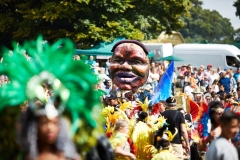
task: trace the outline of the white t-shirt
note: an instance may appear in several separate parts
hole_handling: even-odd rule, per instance
[[[238,154],[236,148],[226,139],[222,137],[220,137],[216,139],[210,144],[210,146],[206,155],[206,160],[238,160]]]
[[[193,93],[193,88],[190,86],[186,86],[184,89],[184,93],[191,97],[192,99],[193,97],[192,91]]]

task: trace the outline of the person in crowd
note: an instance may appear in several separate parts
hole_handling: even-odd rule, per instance
[[[151,65],[150,69],[156,70],[157,71],[158,70],[155,62],[152,62]]]
[[[193,71],[193,69],[190,63],[187,67],[187,71],[190,73],[194,72]]]
[[[175,89],[177,81],[177,75],[175,71],[175,68],[174,70],[172,80],[171,94],[174,96],[175,94]]]
[[[192,129],[192,125],[193,121],[192,123],[192,118],[191,114],[187,113],[183,108],[178,108],[177,110],[183,114],[186,122],[186,126],[188,134],[189,141],[192,137],[192,132],[191,127]]]
[[[234,77],[237,83],[238,88],[240,85],[240,68],[238,68],[236,73],[235,73],[233,77]]]
[[[232,89],[230,78],[226,77],[226,73],[224,70],[222,73],[222,78],[220,78],[219,83],[223,85],[224,87],[225,94],[226,93],[230,93],[230,92]]]
[[[238,115],[235,114],[237,113],[229,112],[224,112],[221,117],[220,119],[221,133],[218,137],[217,139],[216,139],[211,143],[206,155],[206,160],[238,160],[238,156],[236,148],[231,144],[230,140],[234,138],[235,138],[239,131],[239,120],[240,122]]]
[[[232,99],[230,102],[231,104],[231,108],[228,109],[230,110],[238,114],[238,116],[240,112],[240,108],[238,102]]]
[[[136,160],[136,158],[134,154],[130,152],[130,145],[128,141],[129,125],[127,121],[125,120],[118,120],[115,125],[114,131],[112,135],[109,140],[114,150],[116,155],[115,156],[115,160]]]
[[[24,160],[37,159],[41,160],[50,159],[52,160],[57,159],[65,160],[70,159],[76,160],[81,159],[77,153],[74,145],[69,136],[68,132],[67,122],[61,116],[57,116],[50,118],[46,115],[45,109],[45,105],[37,99],[33,105],[39,107],[33,112],[32,107],[28,107],[25,112],[22,113],[19,123],[20,128],[17,130],[18,134],[18,141],[23,151],[22,155],[22,159]],[[55,111],[56,113],[56,108]]]
[[[209,74],[206,73],[208,72],[204,72],[203,81],[203,86],[205,87],[209,85]]]
[[[183,65],[180,70],[179,76],[180,78],[180,84],[182,88],[184,87],[185,75],[184,74],[187,70],[186,65]]]
[[[151,115],[153,115],[157,117],[161,116],[161,115],[166,109],[165,101],[161,100],[161,101],[153,105],[153,109],[152,110]]]
[[[148,85],[145,87],[143,92],[141,93],[140,94],[140,98],[139,96],[140,101],[144,102],[144,101],[147,97],[149,101],[151,99],[151,95],[152,87],[150,84],[146,84]]]
[[[233,78],[233,74],[230,74],[230,78],[229,76],[230,80],[230,81],[232,88],[231,92],[236,92],[237,87],[237,83],[234,77]]]
[[[184,74],[185,79],[184,80],[184,85],[185,87],[187,83],[190,82],[191,74],[191,72],[186,71]]]
[[[92,70],[92,72],[94,72],[94,68],[96,64],[96,62],[93,57],[94,56],[90,56],[89,58],[90,59],[85,62],[85,63],[89,65]]]
[[[157,72],[159,75],[159,81],[161,79],[165,71],[164,69],[164,65],[161,63],[160,63],[157,68]]]
[[[223,83],[222,85],[221,83],[219,86],[219,92],[217,92],[218,96],[219,94],[221,98],[224,94],[226,94],[224,87]]]
[[[240,87],[237,87],[237,92],[236,90],[238,97],[238,102],[240,102]]]
[[[107,95],[104,100],[105,105],[107,106],[109,106],[107,105],[112,106],[116,108],[119,108],[119,104],[117,95],[115,94],[117,93],[110,93],[110,95]]]
[[[98,75],[100,73],[101,69],[99,66],[99,63],[95,63],[94,68],[93,66],[94,74]]]
[[[200,86],[204,86],[203,79],[204,81],[204,69],[200,67],[197,73],[198,82],[197,85]]]
[[[195,74],[196,73],[192,72],[190,77],[189,82],[191,82],[192,86],[192,88],[196,88],[197,86],[197,84],[195,80]]]
[[[233,92],[233,100],[237,102],[238,102],[239,97],[238,96],[237,92]]]
[[[217,69],[212,69],[210,70],[209,81],[209,85],[211,86],[213,84],[214,80],[218,80],[219,79],[219,75],[216,70]]]
[[[208,69],[204,70],[204,72],[208,77],[210,75],[212,67],[212,64],[208,64],[207,67],[207,68]]]
[[[211,95],[208,95],[204,97],[206,105],[207,104],[209,104],[213,99]]]
[[[218,66],[217,68],[217,72],[220,76],[220,74],[223,70],[222,71],[220,66]]]
[[[151,160],[178,160],[178,158],[174,153],[172,150],[171,143],[174,137],[170,135],[174,134],[167,130],[166,125],[158,130],[158,134],[156,136],[156,144],[154,146],[155,152],[152,156]]]
[[[111,77],[110,72],[110,63],[111,59],[109,58],[106,63],[105,66],[106,71],[104,72],[110,77]]]
[[[74,61],[80,61],[81,59],[79,55],[74,55],[73,58]]]
[[[111,79],[106,75],[105,70],[105,68],[99,68],[99,74],[97,75],[100,81],[104,83],[106,81]]]
[[[192,99],[193,97],[193,93],[192,95],[193,89],[192,84],[193,83],[189,82],[185,84],[187,85],[184,87],[184,93],[191,97]]]
[[[225,77],[230,78],[230,70],[226,68],[225,67],[224,71],[226,75],[225,76]]]
[[[109,95],[111,90],[112,90],[112,82],[109,78],[109,80],[106,80],[105,83],[106,83],[105,87],[105,91],[107,95]]]
[[[219,88],[218,81],[219,80],[215,79],[212,84],[212,89],[215,93],[219,92]]]
[[[144,160],[150,155],[142,149],[148,144],[152,144],[153,142],[153,131],[151,127],[146,123],[147,121],[148,113],[144,111],[140,111],[138,114],[137,122],[133,130],[132,135],[131,137],[133,142],[136,147],[136,153],[137,151],[136,158],[139,160]]]
[[[221,131],[220,122],[220,118],[224,111],[224,107],[222,103],[218,101],[213,101],[208,104],[209,106],[209,114],[211,125],[211,127],[210,132],[208,137],[202,137],[202,138],[199,144],[198,149],[200,151],[206,151],[207,148],[212,141],[216,138],[220,136],[222,129]],[[208,128],[205,128],[203,129],[208,131]],[[206,125],[205,127],[207,127]]]
[[[204,85],[205,87],[209,85],[210,79],[210,75],[212,67],[212,66],[213,65],[209,64],[208,63],[207,68],[208,69],[204,70],[204,81],[203,79]]]
[[[155,89],[158,84],[159,79],[159,75],[156,70],[155,68],[151,68],[149,75],[149,76],[152,80],[152,83],[151,83],[153,90]]]
[[[186,149],[188,153],[190,149],[187,132],[185,124],[185,120],[183,114],[176,110],[176,99],[172,98],[174,97],[170,97],[166,99],[166,104],[169,109],[169,110],[164,111],[162,114],[167,120],[166,120],[169,125],[168,127],[170,132],[175,133],[175,128],[177,128],[178,132],[174,138],[173,139],[171,143],[176,154],[179,160],[182,160],[183,158],[183,150],[182,146],[181,137],[183,137],[186,144]]]
[[[204,92],[204,95],[208,94],[209,96],[211,94],[212,90],[213,89],[211,85],[208,85],[206,88],[206,92]]]

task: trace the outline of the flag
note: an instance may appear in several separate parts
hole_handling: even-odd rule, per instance
[[[154,90],[151,101],[151,104],[155,104],[159,102],[160,100],[164,100],[164,101],[169,97],[171,96],[172,79],[173,78],[174,68],[174,61],[172,61],[170,65],[168,67],[166,71],[163,76],[159,82],[157,86]]]

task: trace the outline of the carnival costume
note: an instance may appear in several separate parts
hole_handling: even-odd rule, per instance
[[[169,145],[165,147],[162,147],[157,144],[157,146],[149,145],[148,145],[144,147],[144,151],[152,153],[151,154],[151,160],[178,160],[178,159],[174,154],[174,152],[172,146],[171,147],[170,143],[173,139],[177,133],[178,132],[176,128],[175,129],[175,133],[173,134],[168,130],[166,126],[167,126],[166,122],[163,123],[165,129],[164,130],[161,134],[162,135],[157,137],[157,141],[160,142],[162,140],[168,141],[169,143]]]
[[[122,103],[123,102],[119,101],[120,105],[119,109],[114,107],[108,106],[102,109],[102,115],[105,117],[106,121],[106,134],[109,139],[110,143],[114,150],[118,145],[121,146],[126,146],[128,147],[123,147],[128,151],[134,154],[136,154],[136,150],[134,145],[130,137],[131,137],[132,131],[135,124],[135,120],[131,119],[128,119],[128,118],[124,111],[127,109],[131,109],[132,108],[132,104],[130,102],[126,102]],[[118,120],[125,120],[128,122],[129,126],[129,131],[128,135],[126,135],[122,133],[116,132],[118,133],[114,133],[114,129],[115,125]],[[121,156],[116,156],[115,159],[124,159],[124,158],[128,159],[128,158]]]
[[[18,109],[20,104],[24,104],[27,100],[29,105],[29,110],[34,116],[45,115],[50,119],[64,114],[68,115],[71,126],[71,136],[76,145],[77,151],[83,159],[92,159],[96,160],[105,159],[113,159],[113,150],[109,147],[105,138],[101,136],[103,132],[101,125],[103,121],[99,117],[98,111],[100,110],[99,99],[99,93],[93,90],[92,86],[97,83],[97,79],[91,72],[90,68],[81,61],[73,61],[72,57],[74,53],[74,45],[69,39],[62,39],[51,45],[44,42],[40,35],[37,40],[26,42],[21,46],[16,43],[13,47],[13,52],[10,54],[9,50],[5,49],[4,52],[5,54],[3,63],[0,64],[0,74],[3,74],[9,77],[10,83],[3,86],[0,90],[1,97],[0,112],[7,113],[8,106],[15,106],[16,110]],[[24,152],[29,153],[31,158],[36,158],[37,154],[37,147],[29,148],[30,142],[26,133],[25,137],[21,132],[25,131],[27,132],[34,129],[34,121],[24,122],[29,124],[27,129],[22,126],[18,129],[20,132],[20,140],[19,142]],[[52,97],[48,98],[44,89],[42,86],[43,83],[49,84],[53,93]],[[41,108],[35,104],[36,100],[40,101],[43,104]],[[27,53],[31,58],[30,62],[24,57],[24,53]],[[60,136],[63,131],[60,130]],[[33,134],[37,134],[37,132],[32,132]],[[37,143],[35,138],[35,143]],[[85,153],[90,152],[90,154]]]
[[[143,150],[144,147],[149,144],[153,144],[154,138],[153,134],[153,130],[150,125],[147,124],[148,118],[148,116],[144,119],[140,121],[138,121],[133,130],[133,132],[131,136],[134,144],[136,147],[137,155],[136,153],[136,158],[139,160],[145,160],[149,155],[149,153],[144,151]],[[138,113],[141,114],[141,112],[146,112],[148,107],[149,103],[148,99],[146,98],[143,104],[141,101],[138,101],[139,104],[142,109],[143,110]]]

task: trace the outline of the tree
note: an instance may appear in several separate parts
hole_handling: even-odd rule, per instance
[[[185,39],[186,37],[186,42],[194,43],[195,42],[200,42],[204,40],[208,40],[211,43],[230,43],[233,41],[234,29],[231,24],[229,19],[223,17],[215,10],[211,11],[207,9],[204,9],[201,7],[202,3],[198,3],[198,1],[194,0],[193,4],[199,4],[197,5],[193,5],[196,7],[192,7],[190,11],[191,15],[191,17],[189,17],[185,18],[186,26],[180,30],[180,31]]]
[[[238,42],[240,42],[240,28],[236,30],[235,31],[235,36],[234,34],[235,39],[234,40]]]
[[[236,14],[235,12],[236,16],[239,16],[240,18],[240,0],[238,0],[234,2],[233,6],[236,7]]]
[[[34,38],[40,33],[44,35],[46,40],[50,41],[50,42],[63,37],[69,37],[76,43],[81,44],[80,47],[85,47],[97,43],[102,40],[105,41],[109,41],[118,36],[124,36],[131,39],[139,39],[137,40],[156,38],[162,29],[170,33],[173,30],[177,30],[184,26],[183,17],[189,16],[189,10],[191,6],[191,2],[188,0],[142,0],[141,2],[138,0],[76,0],[63,1],[51,0],[41,0],[37,1],[33,0],[0,0],[0,43],[5,44],[13,39],[20,41]]]

